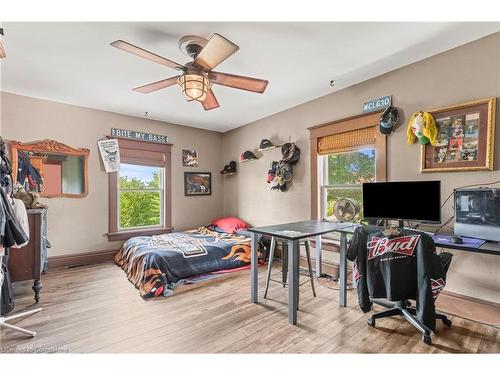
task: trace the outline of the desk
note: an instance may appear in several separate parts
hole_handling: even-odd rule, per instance
[[[342,306],[346,306],[346,291],[347,287],[346,282],[347,266],[346,262],[347,242],[347,234],[354,232],[356,225],[352,223],[335,223],[319,220],[304,221],[275,225],[250,228],[248,230],[251,234],[251,302],[258,303],[258,263],[257,261],[258,253],[257,249],[258,235],[266,235],[288,241],[288,278],[289,282],[288,299],[288,307],[289,323],[293,324],[297,323],[298,296],[299,292],[298,287],[299,276],[298,274],[299,244],[300,240],[311,237],[316,237],[317,243],[317,264],[321,262],[321,235],[333,232],[339,232],[341,236],[340,241],[340,265],[339,280],[340,284],[339,303]],[[320,265],[317,269],[317,276],[321,275]]]
[[[490,241],[486,241],[485,243],[478,248],[463,247],[458,244],[451,243],[447,244],[441,243],[435,243],[436,247],[449,249],[458,250],[469,252],[473,252],[487,254],[496,255],[500,255],[500,243]]]

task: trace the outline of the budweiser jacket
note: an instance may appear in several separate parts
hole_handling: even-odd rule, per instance
[[[431,330],[435,331],[435,310],[434,301],[445,286],[446,272],[452,254],[446,253],[437,256],[434,243],[431,237],[424,233],[412,230],[402,229],[397,236],[386,236],[380,227],[368,226],[356,228],[348,250],[347,258],[355,263],[353,272],[357,283],[357,289],[360,308],[365,312],[369,311],[372,305],[370,298],[384,298],[394,302],[409,299],[416,300],[417,319]]]

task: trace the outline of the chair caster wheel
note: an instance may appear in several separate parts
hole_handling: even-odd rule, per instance
[[[451,320],[447,318],[443,318],[442,321],[445,326],[450,327],[452,326],[452,322]]]
[[[371,318],[370,317],[367,321],[367,324],[372,327],[375,327],[375,319]]]
[[[422,341],[427,345],[431,345],[432,341],[430,336],[425,334],[423,335],[422,336]]]

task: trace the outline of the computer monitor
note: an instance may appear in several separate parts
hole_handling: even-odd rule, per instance
[[[363,199],[363,215],[365,219],[405,220],[429,223],[441,223],[441,202],[440,181],[409,181],[407,182],[387,182],[363,183],[362,187]]]

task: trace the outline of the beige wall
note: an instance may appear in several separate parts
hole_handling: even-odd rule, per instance
[[[271,191],[265,180],[270,161],[280,159],[280,152],[276,150],[263,153],[260,160],[238,165],[240,171],[237,175],[225,177],[224,186],[224,213],[238,216],[254,225],[270,224],[310,218],[310,184],[308,127],[358,114],[361,110],[362,103],[370,99],[389,94],[393,94],[393,103],[402,110],[403,120],[417,110],[428,109],[494,96],[500,98],[500,32],[477,41],[432,57],[332,94],[317,99],[226,133],[223,138],[223,160],[235,160],[242,151],[257,149],[261,138],[269,138],[275,142],[281,143],[292,140],[302,149],[302,159],[294,169],[294,180],[290,191],[283,193]],[[419,147],[405,144],[405,125],[401,124],[388,139],[388,175],[391,180],[441,179],[443,197],[451,192],[453,188],[467,184],[484,183],[500,179],[499,162],[500,130],[496,134],[496,147],[495,170],[491,172],[474,172],[427,174],[419,174]],[[456,252],[449,276],[447,290],[500,303],[500,257],[462,252]],[[449,203],[443,213],[443,219],[447,219],[452,211]],[[500,111],[497,106],[497,124]]]
[[[102,166],[97,147],[97,141],[110,133],[112,127],[167,135],[172,144],[172,222],[175,229],[184,229],[206,224],[216,217],[221,215],[222,207],[222,181],[219,173],[222,162],[221,156],[222,138],[220,133],[144,119],[5,93],[1,93],[1,134],[3,138],[27,142],[43,139],[53,139],[74,147],[90,148],[89,169],[89,195],[84,198],[53,198],[41,200],[49,206],[49,237],[52,247],[49,251],[49,256],[120,248],[120,243],[108,241],[106,234],[108,230],[108,178]],[[183,171],[212,171],[213,195],[204,197],[185,197],[183,187]],[[182,167],[181,152],[183,148],[199,150],[200,164],[198,168]]]

